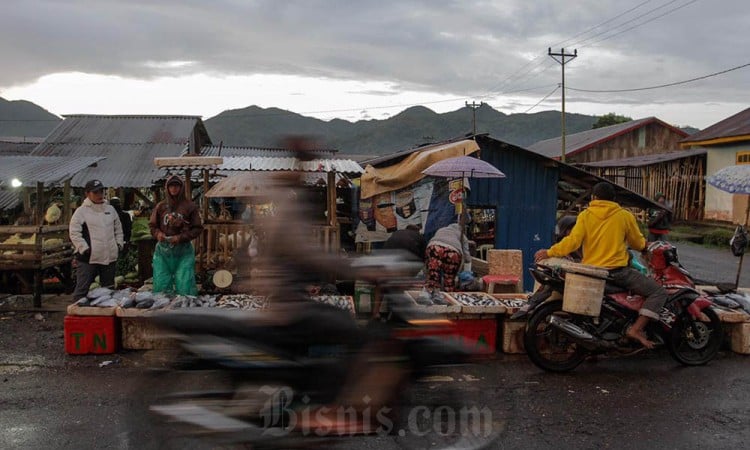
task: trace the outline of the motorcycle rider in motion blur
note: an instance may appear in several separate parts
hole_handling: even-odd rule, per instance
[[[259,255],[253,259],[253,266],[261,269],[252,278],[250,286],[255,293],[273,297],[268,311],[272,321],[279,326],[295,323],[288,331],[301,343],[309,339],[330,339],[330,343],[346,342],[361,334],[352,318],[341,310],[334,311],[309,300],[307,289],[328,277],[346,273],[353,270],[347,260],[334,253],[325,252],[312,243],[311,234],[314,202],[306,200],[300,171],[279,171],[274,174],[265,193],[274,206],[274,214],[258,219],[263,228],[265,237]],[[336,416],[338,405],[360,411],[365,408],[376,410],[392,399],[397,387],[407,374],[395,357],[389,362],[387,356],[395,351],[393,341],[369,338],[354,357],[345,381],[334,404],[322,406],[310,414],[300,415],[296,426],[303,430],[327,429],[332,434],[349,434],[373,431],[360,414],[355,424]],[[313,159],[312,143],[304,137],[291,137],[286,139],[284,147],[293,151],[301,165]],[[364,279],[382,277],[383,273],[369,274],[358,270],[357,277]],[[295,319],[303,317],[302,326],[296,326]],[[374,357],[379,361],[375,364],[369,363]]]
[[[626,337],[639,343],[646,348],[651,349],[656,345],[646,337],[644,329],[650,320],[658,320],[660,312],[668,298],[667,292],[654,280],[629,266],[628,246],[634,250],[643,251],[646,247],[646,241],[639,229],[634,215],[615,202],[615,190],[612,184],[601,181],[592,188],[592,199],[588,206],[578,217],[569,235],[548,249],[541,249],[534,254],[536,262],[552,257],[563,257],[581,248],[583,253],[582,263],[607,269],[614,284],[646,298],[638,318],[626,333]]]

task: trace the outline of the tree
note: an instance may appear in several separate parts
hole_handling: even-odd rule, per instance
[[[633,119],[629,117],[615,114],[616,113],[609,113],[598,117],[598,121],[593,124],[592,129],[596,129],[621,123],[632,121]]]

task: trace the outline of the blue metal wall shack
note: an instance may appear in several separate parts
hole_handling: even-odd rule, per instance
[[[557,166],[549,159],[522,148],[496,140],[486,136],[476,136],[481,149],[480,158],[498,168],[507,178],[495,179],[471,179],[471,191],[466,200],[467,206],[495,207],[496,211],[495,236],[495,249],[522,249],[524,267],[528,268],[533,262],[533,253],[542,248],[547,248],[551,245],[556,220],[557,192],[559,173]],[[533,286],[533,279],[526,269],[524,275],[524,290],[530,291]]]

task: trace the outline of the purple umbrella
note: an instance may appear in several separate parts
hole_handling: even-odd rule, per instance
[[[505,178],[505,174],[490,164],[477,158],[469,156],[459,156],[445,159],[433,164],[426,169],[422,171],[423,174],[432,176],[450,178]],[[462,229],[465,227],[465,217],[462,213],[459,219],[459,223]]]
[[[471,178],[504,178],[505,174],[490,164],[477,158],[469,156],[459,156],[442,160],[430,166],[422,172],[423,174],[437,177],[456,178],[468,177]]]

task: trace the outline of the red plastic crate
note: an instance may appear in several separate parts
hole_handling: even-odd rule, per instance
[[[115,323],[116,317],[112,316],[75,316],[67,315],[64,319],[64,342],[66,354],[110,354],[115,352],[117,348],[116,331]]]
[[[397,331],[396,335],[403,338],[429,336],[438,338],[447,342],[456,342],[466,348],[473,353],[480,354],[492,354],[496,352],[497,346],[497,321],[494,319],[460,319],[458,320],[453,320],[451,326],[439,327],[419,327],[403,329]]]

